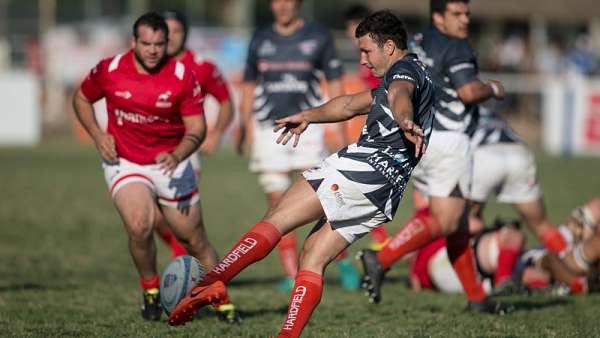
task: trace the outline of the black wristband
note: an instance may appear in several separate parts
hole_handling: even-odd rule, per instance
[[[183,136],[197,145],[200,145],[201,141],[201,138],[195,135],[191,134],[186,134]]]

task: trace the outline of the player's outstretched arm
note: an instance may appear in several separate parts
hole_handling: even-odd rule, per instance
[[[391,83],[388,90],[388,100],[392,109],[393,114],[396,121],[404,132],[405,137],[411,142],[415,144],[415,156],[418,157],[425,151],[424,146],[424,131],[413,120],[413,107],[411,98],[415,87],[410,81],[397,80]]]
[[[370,91],[366,91],[349,95],[339,96],[318,107],[303,111],[297,114],[281,119],[275,121],[276,125],[274,132],[284,129],[276,142],[286,144],[295,134],[294,147],[298,144],[300,134],[307,128],[310,123],[324,123],[345,121],[357,115],[368,113],[371,105],[372,99]]]
[[[95,118],[94,113],[93,105],[83,94],[79,88],[73,98],[73,108],[78,119],[82,125],[94,141],[98,151],[103,159],[108,162],[113,162],[118,160],[114,138],[100,129]]]
[[[466,84],[458,88],[457,93],[458,96],[461,101],[467,104],[475,104],[483,102],[493,97],[494,98],[501,100],[505,97],[505,90],[501,82],[494,80],[490,80],[486,83],[482,82],[481,80],[477,79]]]
[[[204,140],[206,133],[206,121],[203,113],[198,115],[182,116],[185,128],[185,133],[177,147],[171,153],[163,152],[158,154],[155,159],[157,164],[161,164],[161,169],[164,170],[165,174],[170,175],[181,161],[189,156],[197,150]]]

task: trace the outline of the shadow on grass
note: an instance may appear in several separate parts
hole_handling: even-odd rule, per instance
[[[3,293],[19,291],[42,291],[55,290],[53,291],[60,290],[72,290],[78,288],[76,285],[46,285],[35,283],[26,282],[24,283],[18,283],[6,285],[0,285],[0,293]]]
[[[529,299],[517,300],[511,301],[515,307],[515,311],[532,311],[539,310],[551,307],[562,306],[567,305],[572,303],[572,300],[568,298],[554,298],[556,299],[551,299],[543,301],[539,300]]]
[[[233,287],[240,287],[258,285],[265,285],[269,284],[274,285],[278,285],[281,281],[283,279],[283,275],[279,276],[270,276],[257,278],[245,279],[235,279],[229,282],[227,285]],[[408,278],[404,276],[394,276],[390,277],[386,277],[385,281],[386,285],[388,283],[392,284],[401,283],[408,285]],[[339,284],[339,279],[336,274],[330,276],[326,276],[324,280],[324,284]]]
[[[271,314],[285,315],[287,313],[288,307],[287,305],[282,305],[282,306],[270,308],[263,308],[255,310],[248,310],[240,309],[239,311],[242,318],[247,318],[258,317],[266,315]]]

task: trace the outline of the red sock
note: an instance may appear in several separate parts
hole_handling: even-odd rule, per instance
[[[203,280],[202,284],[206,285],[219,280],[227,283],[241,271],[248,266],[257,261],[267,256],[281,239],[281,233],[271,224],[262,220],[252,227],[247,233],[243,235],[233,247]]]
[[[406,254],[420,248],[434,240],[441,235],[441,228],[437,221],[427,212],[419,211],[407,223],[389,242],[382,250],[378,252],[378,259],[386,270],[394,263]]]
[[[524,282],[529,287],[535,289],[544,289],[549,287],[550,285],[547,280],[539,279],[532,279]]]
[[[148,289],[159,288],[160,286],[160,279],[159,275],[155,275],[149,278],[140,277],[139,282],[140,280],[140,285],[144,290]]]
[[[447,236],[447,250],[448,256],[468,298],[470,301],[481,302],[486,296],[477,278],[475,270],[475,264],[468,231],[460,230],[460,229]]]
[[[174,258],[181,256],[188,255],[187,250],[179,243],[174,235],[170,229],[164,228],[159,231],[160,238],[168,245],[169,245],[171,250],[172,256]]]
[[[281,263],[287,276],[294,279],[298,270],[298,258],[296,248],[296,237],[293,233],[289,233],[281,238],[278,247],[279,255]]]
[[[384,225],[380,225],[371,231],[370,233],[373,239],[376,243],[381,244],[385,243],[388,239],[389,235]]]
[[[566,249],[567,244],[564,238],[558,229],[554,227],[548,227],[541,235],[541,240],[543,244],[549,251],[559,253]]]
[[[288,313],[282,329],[277,336],[281,338],[286,337],[299,337],[303,329],[308,322],[312,313],[319,303],[321,299],[323,284],[322,276],[312,271],[298,271],[296,278],[291,297],[288,309]]]
[[[494,285],[498,285],[511,277],[513,269],[517,261],[519,254],[519,250],[515,248],[511,247],[501,247],[500,250],[497,263],[497,267],[496,271],[494,275]]]
[[[587,293],[587,281],[585,277],[576,277],[578,278],[574,278],[570,284],[570,289],[572,294],[583,294]]]

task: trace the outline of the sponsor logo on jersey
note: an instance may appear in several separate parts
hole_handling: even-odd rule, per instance
[[[311,63],[303,61],[276,62],[275,62],[262,60],[258,62],[258,68],[260,72],[275,71],[309,71],[313,69],[313,67]]]
[[[242,256],[249,252],[253,248],[257,245],[258,242],[255,238],[247,237],[218,264],[218,265],[214,267],[213,272],[217,273],[221,273],[233,263],[239,259]]]
[[[168,101],[172,94],[171,91],[166,91],[158,96],[155,106],[159,108],[169,108],[172,106],[172,102],[170,102]]]
[[[157,122],[170,123],[169,119],[163,118],[159,116],[153,115],[143,115],[138,113],[128,112],[119,109],[115,109],[113,112],[117,119],[117,125],[122,126],[124,121],[137,124],[149,124]]]
[[[287,93],[296,92],[304,93],[308,91],[309,85],[307,81],[302,81],[298,79],[295,75],[289,74],[283,74],[281,81],[276,81],[264,83],[268,92],[273,93],[278,93],[283,92]]]
[[[283,330],[292,330],[298,314],[300,305],[301,305],[308,289],[304,286],[300,285],[300,286],[296,287],[292,296],[290,307],[287,318],[283,326]]]
[[[115,96],[120,97],[126,99],[128,99],[132,97],[132,94],[128,91],[116,91],[115,94]]]
[[[259,56],[267,56],[274,55],[276,52],[276,46],[269,40],[264,40],[260,46],[257,52]]]
[[[416,83],[415,79],[407,75],[403,74],[394,74],[392,77],[393,80],[405,80],[411,82]]]

